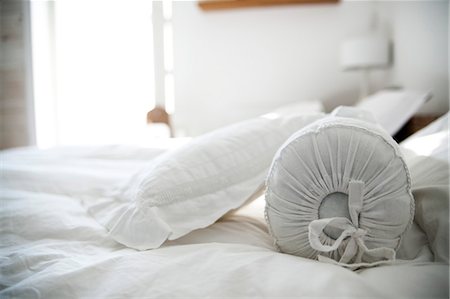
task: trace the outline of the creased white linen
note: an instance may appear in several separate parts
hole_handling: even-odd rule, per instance
[[[8,191],[7,200],[17,200],[17,204],[9,205],[9,210],[0,210],[1,230],[0,266],[1,270],[0,284],[2,289],[0,295],[4,298],[97,298],[125,297],[129,298],[244,297],[262,298],[285,297],[311,297],[324,296],[356,298],[421,298],[436,295],[443,298],[448,294],[445,290],[448,265],[427,263],[414,265],[382,267],[355,273],[342,268],[276,252],[271,246],[270,238],[266,231],[256,224],[255,220],[245,221],[245,214],[240,211],[209,227],[192,233],[175,241],[171,241],[159,249],[141,252],[126,248],[108,237],[106,231],[87,215],[76,200],[61,195],[50,197],[46,194],[31,194],[26,192]],[[38,208],[34,212],[25,208],[35,203]],[[15,220],[17,213],[25,213],[23,218]]]
[[[416,203],[415,222],[420,229],[423,230],[434,254],[434,260],[438,262],[449,262],[449,170],[449,164],[439,158],[424,156],[417,156],[410,153],[407,156],[407,162],[410,166],[410,170],[412,182],[412,190]],[[408,150],[404,149],[405,153]]]
[[[420,241],[408,247],[410,252],[412,248],[421,248],[425,251],[424,239],[429,242],[429,245],[434,255],[434,260],[438,262],[449,262],[449,150],[449,130],[448,113],[429,126],[418,132],[406,140],[402,144],[402,149],[406,160],[410,170],[412,183],[412,190],[416,203],[415,223],[418,231],[422,231],[426,237],[421,236]]]
[[[115,145],[99,147],[67,147],[44,150],[39,150],[31,148],[25,148],[3,151],[0,156],[2,170],[0,174],[0,187],[28,191],[70,195],[94,195],[103,194],[114,186],[119,186],[120,182],[128,178],[134,173],[141,168],[143,164],[155,158],[165,152],[176,148],[188,140],[183,139],[178,142],[163,146],[151,148]]]
[[[132,150],[116,151],[113,155],[106,149],[95,149],[95,154],[87,157],[76,150],[58,157],[33,150],[2,153],[1,176],[8,177],[20,164],[24,175],[28,175],[25,161],[20,162],[21,157],[28,156],[30,166],[41,159],[41,170],[37,170],[33,180],[56,182],[54,187],[37,189],[38,183],[23,178],[20,184],[14,179],[0,185],[0,298],[177,298],[198,297],[221,298],[327,297],[356,298],[449,298],[448,264],[441,255],[445,255],[446,231],[448,237],[448,196],[436,196],[426,188],[437,181],[445,185],[445,164],[441,161],[437,172],[434,164],[417,162],[417,166],[409,165],[413,181],[423,192],[424,203],[416,206],[416,221],[404,239],[397,258],[412,260],[408,264],[384,266],[354,272],[336,266],[276,252],[264,221],[264,197],[260,198],[240,209],[223,217],[220,221],[206,228],[194,231],[179,239],[167,242],[160,249],[144,251],[129,249],[113,240],[105,229],[89,215],[81,203],[80,194],[70,195],[80,187],[91,184],[84,192],[95,192],[119,181],[122,176],[131,175],[142,161],[133,158]],[[41,176],[37,175],[46,165],[45,159],[55,159],[53,170]],[[102,168],[110,176],[97,180],[89,173],[89,167],[98,174]],[[68,168],[79,174],[77,180],[72,180]],[[434,236],[431,247],[427,239]],[[97,164],[90,164],[91,159],[98,160]],[[434,232],[435,223],[441,228]],[[8,161],[4,160],[4,154],[8,154]],[[58,176],[67,178],[58,180]]]

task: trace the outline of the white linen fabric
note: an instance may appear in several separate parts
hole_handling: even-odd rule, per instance
[[[81,195],[91,195],[91,202],[106,189],[121,183],[141,168],[143,163],[161,153],[161,149],[122,147],[93,148],[40,151],[32,149],[1,152],[0,208],[0,298],[189,298],[374,298],[449,298],[449,265],[443,258],[448,250],[448,194],[434,191],[448,186],[448,164],[431,156],[415,156],[413,152],[406,159],[411,173],[413,192],[421,190],[422,195],[414,194],[416,199],[424,204],[416,203],[416,217],[412,227],[406,234],[396,256],[406,263],[350,271],[337,266],[278,252],[273,246],[264,218],[265,199],[261,197],[210,226],[196,230],[176,240],[167,242],[158,249],[143,251],[128,248],[112,239],[105,228],[92,218],[81,203]],[[440,148],[448,146],[448,139],[438,143]]]
[[[340,108],[335,114],[319,120],[296,133],[282,146],[275,156],[267,179],[266,200],[266,216],[272,234],[279,249],[283,252],[305,257],[327,261],[330,257],[342,265],[354,268],[364,266],[375,265],[382,261],[391,261],[395,259],[395,250],[399,248],[403,236],[412,223],[414,214],[414,200],[412,196],[409,172],[398,146],[390,136],[374,124],[357,119],[337,116],[349,113],[347,108],[343,114]]]
[[[415,222],[418,228],[425,232],[436,262],[444,262],[448,264],[449,260],[449,145],[449,115],[448,113],[401,143],[403,152],[411,173],[412,185],[412,190],[416,203]],[[408,251],[410,258],[418,252]],[[418,246],[410,246],[414,249]]]
[[[142,250],[159,247],[164,241],[176,239],[192,231],[212,224],[230,210],[240,206],[262,185],[273,156],[277,149],[292,133],[323,116],[323,113],[305,116],[299,115],[272,119],[261,117],[223,128],[196,138],[184,146],[157,158],[125,182],[124,188],[117,193],[96,201],[84,200],[91,214],[108,229],[111,236],[117,241],[130,247]]]
[[[393,135],[399,131],[402,127],[411,117],[415,115],[425,102],[429,100],[432,96],[430,92],[407,90],[397,90],[383,90],[371,95],[357,103],[355,107],[368,111],[373,114],[378,123],[390,134]]]
[[[432,123],[428,126],[417,132],[402,142],[402,147],[407,150],[418,156],[431,156],[435,159],[439,159],[448,162],[449,156],[448,146],[449,122],[449,112]]]

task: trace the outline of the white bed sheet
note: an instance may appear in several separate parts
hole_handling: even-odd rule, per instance
[[[111,239],[106,230],[89,216],[82,204],[83,194],[93,195],[118,186],[136,170],[164,150],[127,147],[106,147],[102,148],[67,149],[39,152],[35,150],[17,150],[2,153],[0,228],[0,298],[100,298],[253,297],[258,298],[269,297],[422,298],[448,298],[449,273],[448,260],[448,164],[440,160],[408,154],[413,181],[420,198],[415,222],[398,254],[400,259],[410,261],[355,272],[333,265],[279,253],[273,247],[263,216],[264,199],[260,197],[248,205],[226,216],[210,227],[195,231],[177,240],[168,242],[157,250],[139,251],[127,248]]]

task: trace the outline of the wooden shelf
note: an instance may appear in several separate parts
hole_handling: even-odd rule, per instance
[[[198,2],[200,7],[204,10],[208,10],[229,9],[249,7],[266,6],[282,5],[303,4],[309,4],[332,3],[338,3],[340,0],[202,0]]]

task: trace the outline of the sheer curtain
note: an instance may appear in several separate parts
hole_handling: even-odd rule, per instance
[[[53,2],[32,2],[31,12],[35,109],[36,117],[36,137],[38,146],[102,144],[136,142],[145,137],[146,123],[146,114],[154,105],[154,67],[152,17],[152,1],[144,0],[92,0],[88,1],[62,0]]]

